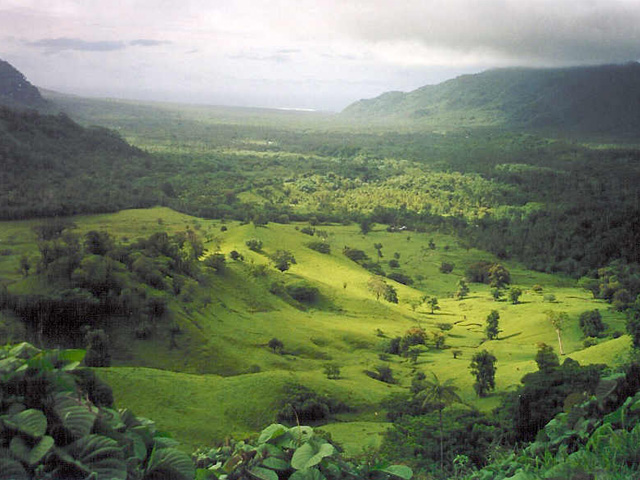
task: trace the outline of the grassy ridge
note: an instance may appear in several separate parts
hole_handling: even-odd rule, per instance
[[[100,371],[113,386],[118,403],[154,420],[189,446],[219,441],[231,434],[241,435],[255,431],[275,418],[276,405],[286,397],[286,384],[296,381],[349,404],[354,410],[338,416],[340,422],[326,427],[338,439],[354,450],[375,440],[385,414],[378,406],[383,397],[408,385],[414,370],[433,371],[441,378],[453,378],[464,399],[487,411],[498,404],[499,395],[477,400],[468,368],[472,355],[480,349],[490,350],[498,359],[496,380],[499,393],[516,385],[524,374],[535,369],[534,359],[538,341],[557,346],[556,335],[543,312],[548,309],[568,312],[570,320],[562,336],[567,354],[583,363],[614,363],[625,355],[630,344],[626,336],[584,349],[576,317],[584,310],[600,308],[610,331],[624,330],[622,315],[607,310],[607,304],[592,299],[590,293],[575,287],[573,279],[528,271],[512,261],[504,263],[512,274],[512,283],[525,291],[518,305],[492,300],[487,285],[471,284],[470,296],[460,301],[452,297],[467,265],[479,260],[496,261],[491,254],[460,246],[455,238],[435,232],[408,232],[390,233],[380,226],[364,237],[356,226],[331,225],[315,227],[326,232],[332,253],[324,255],[306,247],[307,242],[319,240],[298,231],[304,225],[271,223],[264,227],[228,222],[224,232],[220,221],[198,219],[161,208],[73,218],[81,232],[104,228],[118,238],[130,240],[162,230],[173,232],[193,227],[205,240],[209,252],[238,250],[246,259],[242,262],[227,261],[227,268],[208,285],[198,288],[189,302],[171,301],[172,318],[183,328],[175,349],[169,349],[169,335],[161,327],[151,340],[135,340],[131,326],[121,325],[116,318],[109,331],[113,345],[114,367]],[[431,333],[442,322],[454,324],[447,336],[447,349],[423,352],[415,364],[392,354],[386,359],[400,383],[395,387],[369,378],[362,372],[381,363],[382,343],[418,325]],[[19,256],[24,253],[34,255],[37,251],[30,228],[38,222],[4,222],[0,234],[0,242],[12,251],[0,258],[0,276],[14,282],[9,289],[34,289],[33,276],[22,281],[16,271]],[[344,246],[362,249],[388,273],[399,271],[416,280],[411,287],[388,280],[398,290],[399,305],[376,300],[366,286],[371,274],[341,253]],[[308,308],[269,293],[272,281],[294,282],[302,279],[320,290],[320,299]],[[291,250],[298,262],[283,274],[271,267],[268,255],[279,249]],[[501,333],[497,341],[484,341],[484,320],[492,309],[499,310]],[[442,309],[431,315],[426,305],[411,306],[424,295],[437,296]],[[341,365],[341,380],[328,380],[322,370],[329,361]],[[285,344],[283,355],[275,354],[265,344],[275,336]],[[244,243],[253,237],[263,242],[263,253],[251,252]],[[451,274],[439,273],[442,261],[456,264]],[[5,316],[3,326],[19,330],[19,322]],[[399,252],[399,269],[388,266],[395,252]],[[383,243],[379,259],[373,243]],[[454,360],[451,349],[459,349],[463,354]],[[544,294],[554,294],[555,302],[545,301]],[[542,285],[543,293],[533,292],[533,285]]]

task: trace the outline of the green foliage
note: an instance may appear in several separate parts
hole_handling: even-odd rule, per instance
[[[330,254],[331,250],[330,246],[328,243],[322,242],[310,242],[306,244],[307,247],[320,253],[326,254]]]
[[[284,343],[280,340],[274,337],[267,344],[270,349],[275,353],[281,354],[283,352],[284,348]]]
[[[551,371],[555,368],[559,366],[559,360],[557,355],[554,351],[552,347],[544,343],[540,343],[538,346],[538,350],[536,354],[535,360],[539,370],[542,371]]]
[[[479,397],[486,397],[490,391],[495,389],[495,375],[496,369],[495,364],[497,360],[495,356],[485,350],[477,353],[472,357],[472,360],[470,366],[471,373],[475,376],[474,389]]]
[[[404,285],[411,285],[415,282],[413,280],[410,276],[397,272],[393,272],[386,276],[388,278]]]
[[[324,370],[325,375],[330,379],[339,379],[341,374],[340,366],[336,363],[333,363],[325,365]]]
[[[262,249],[263,244],[261,240],[257,239],[250,239],[245,242],[245,243],[249,249],[256,252],[260,252]]]
[[[523,293],[521,289],[517,287],[511,287],[507,293],[509,301],[514,305],[519,303],[519,299],[522,294]]]
[[[92,393],[79,389],[90,376],[76,369],[83,355],[78,352],[44,352],[25,344],[16,347],[0,349],[0,361],[4,367],[2,371],[1,395],[2,439],[0,443],[0,478],[41,478],[44,472],[48,478],[94,478],[98,480],[156,479],[187,480],[194,478],[195,468],[186,454],[172,447],[178,443],[159,436],[152,421],[137,418],[128,411],[117,411],[109,405],[100,406],[91,401]]]
[[[199,469],[197,478],[202,479],[233,478],[255,478],[261,480],[337,480],[345,478],[351,478],[387,480],[410,480],[413,474],[410,468],[402,465],[391,465],[385,462],[377,462],[371,465],[354,463],[344,459],[333,445],[308,426],[287,427],[280,424],[272,424],[263,430],[254,444],[232,441],[230,445],[208,450],[200,450],[194,454],[194,459]]]
[[[280,406],[275,420],[291,425],[302,424],[314,424],[319,422],[328,420],[332,415],[349,409],[346,405],[331,398],[327,395],[322,395],[300,384],[290,384],[285,387],[286,397]]]
[[[455,268],[455,264],[448,262],[442,262],[439,268],[439,272],[446,274],[451,273],[454,269]]]
[[[582,330],[585,337],[599,337],[603,333],[607,326],[602,322],[602,318],[600,313],[598,309],[594,309],[596,310],[586,311],[581,313],[578,318],[580,327]]]
[[[398,382],[394,377],[392,368],[387,364],[380,364],[375,366],[373,371],[365,370],[364,373],[370,377],[385,383],[394,384]]]
[[[205,266],[213,270],[218,273],[223,273],[225,266],[225,255],[221,253],[215,253],[210,255],[205,258],[203,262]]]
[[[319,289],[311,285],[304,281],[297,281],[299,282],[292,283],[285,286],[286,293],[292,298],[300,302],[309,304],[315,302],[319,297]]]
[[[500,331],[499,326],[499,322],[500,316],[498,310],[492,310],[487,317],[486,322],[485,332],[487,339],[492,340],[496,340]]]
[[[369,258],[364,251],[358,249],[354,249],[349,247],[344,247],[343,254],[351,260],[357,262],[368,260]]]
[[[455,295],[458,300],[462,300],[468,296],[470,290],[467,284],[464,280],[465,279],[460,279],[458,283],[457,289]]]
[[[273,263],[275,268],[283,272],[290,269],[291,265],[296,264],[295,258],[291,252],[287,250],[278,250],[270,257]]]

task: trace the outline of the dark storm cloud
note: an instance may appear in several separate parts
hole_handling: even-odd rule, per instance
[[[472,55],[477,53],[509,59],[517,58],[534,63],[597,63],[615,62],[640,58],[640,7],[635,0],[544,0],[524,2],[519,0],[447,0],[407,0],[390,9],[381,8],[389,3],[383,0],[349,3],[349,13],[341,18],[342,28],[352,36],[368,41],[379,42],[411,41],[426,47]]]

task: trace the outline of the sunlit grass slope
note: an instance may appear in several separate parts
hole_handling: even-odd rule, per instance
[[[582,311],[599,308],[610,331],[624,331],[624,318],[576,287],[572,279],[523,270],[517,263],[502,262],[511,272],[512,284],[524,290],[519,304],[493,301],[487,285],[471,284],[470,296],[458,301],[453,295],[468,265],[479,260],[497,261],[488,253],[462,247],[456,238],[435,232],[387,232],[383,226],[375,226],[370,234],[362,235],[356,225],[331,225],[314,227],[325,233],[332,252],[324,255],[305,246],[321,239],[301,233],[302,224],[270,224],[263,226],[197,219],[162,208],[74,218],[80,232],[105,229],[124,242],[159,231],[177,232],[190,226],[205,240],[209,253],[239,251],[245,261],[226,260],[227,269],[196,290],[189,301],[172,300],[172,320],[182,328],[177,348],[169,348],[169,334],[161,326],[150,340],[136,340],[133,334],[134,327],[116,319],[109,330],[113,345],[114,366],[99,372],[113,386],[117,402],[155,420],[187,445],[210,444],[232,434],[241,435],[256,431],[275,419],[277,404],[286,398],[287,384],[300,383],[347,403],[353,409],[325,428],[352,451],[376,441],[376,435],[384,429],[384,414],[378,403],[390,393],[407,387],[415,371],[434,372],[442,379],[453,378],[464,399],[487,411],[499,403],[499,393],[517,385],[523,374],[536,370],[534,358],[539,341],[557,347],[557,337],[544,312],[550,310],[567,312],[570,319],[562,334],[566,353],[582,363],[614,363],[625,356],[630,344],[627,335],[584,349],[577,318]],[[380,358],[384,342],[416,326],[437,332],[439,323],[450,323],[445,350],[428,349],[414,364],[396,355]],[[344,246],[363,250],[388,273],[401,272],[416,282],[410,287],[386,279],[398,290],[398,305],[376,299],[366,286],[372,274],[342,254]],[[0,275],[7,280],[18,280],[17,267],[20,254],[37,254],[31,227],[38,222],[3,222],[0,240],[12,252],[0,257]],[[497,356],[497,393],[479,401],[472,390],[473,379],[468,368],[472,355],[483,348]],[[320,289],[320,299],[311,306],[285,300],[269,292],[273,282],[289,283],[302,280]],[[292,251],[297,262],[284,274],[273,268],[268,256],[281,249]],[[399,384],[393,386],[374,380],[363,373],[382,363],[390,365]],[[501,313],[499,340],[485,341],[484,326],[487,315],[494,309]],[[418,303],[424,295],[438,297],[440,309],[432,315],[426,305]],[[341,379],[328,380],[323,371],[328,362],[341,367]],[[266,345],[274,337],[284,342],[283,354],[275,353]],[[251,252],[245,244],[248,239],[260,239],[263,244],[262,252]],[[439,271],[442,261],[456,265],[449,275]],[[5,316],[2,321],[17,328],[15,320]],[[397,259],[399,267],[391,268],[389,259]],[[381,242],[381,258],[373,246]],[[542,285],[542,292],[535,293],[533,285]],[[462,352],[455,359],[452,351]]]

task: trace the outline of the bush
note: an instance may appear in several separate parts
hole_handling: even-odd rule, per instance
[[[373,262],[365,262],[360,265],[364,268],[375,275],[385,276],[385,273],[380,264]]]
[[[583,347],[586,348],[596,345],[597,345],[598,341],[597,338],[592,337],[588,337],[583,340]]]
[[[545,294],[543,297],[543,301],[548,303],[552,303],[556,302],[556,298],[554,294]]]
[[[374,371],[365,370],[364,373],[370,377],[385,383],[394,384],[398,382],[393,376],[393,372],[390,366],[382,364],[376,366]]]
[[[400,265],[397,259],[392,259],[388,261],[388,264],[390,268],[399,268]]]
[[[216,253],[206,257],[204,261],[204,265],[209,268],[213,269],[215,272],[220,273],[224,270],[225,262],[225,255],[221,253]]]
[[[414,282],[412,278],[406,275],[401,273],[393,272],[394,273],[390,273],[387,277],[388,278],[402,284],[407,285],[412,285]]]
[[[326,254],[330,254],[330,245],[324,242],[311,242],[306,244],[307,247],[311,249],[320,253]]]
[[[304,282],[300,281],[295,283],[290,284],[285,287],[287,294],[297,301],[304,303],[312,303],[316,301],[319,296],[319,290],[315,287],[308,284]]]
[[[439,269],[441,273],[447,274],[452,272],[454,270],[454,266],[456,266],[452,263],[444,262],[442,262]]]
[[[312,236],[315,234],[315,229],[309,226],[306,226],[302,228],[301,227],[300,232],[307,235]]]
[[[343,252],[343,254],[349,258],[351,260],[355,262],[359,262],[361,261],[368,260],[369,258],[364,251],[357,249],[353,249],[349,247],[344,247]]]
[[[248,248],[251,250],[256,252],[260,252],[262,249],[263,244],[261,240],[255,239],[250,239],[245,242]]]
[[[594,309],[594,310],[582,312],[579,316],[579,324],[583,332],[585,337],[599,337],[606,328],[606,325],[602,322],[602,318],[600,313],[598,309]]]
[[[281,405],[276,417],[276,421],[290,425],[295,425],[300,423],[313,424],[327,420],[331,414],[349,410],[344,403],[335,401],[326,395],[322,395],[300,384],[291,384],[286,386],[284,390],[287,394],[287,397]]]

